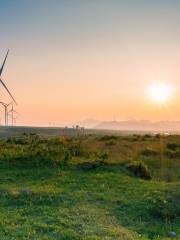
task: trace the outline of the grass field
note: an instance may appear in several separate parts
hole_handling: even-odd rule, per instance
[[[0,139],[0,239],[80,239],[84,240],[103,239],[120,239],[124,240],[151,239],[161,240],[170,239],[167,234],[171,231],[176,232],[176,240],[180,237],[180,136],[140,135],[113,136],[109,135],[90,135],[56,136],[50,137],[33,134],[26,134],[19,136]]]

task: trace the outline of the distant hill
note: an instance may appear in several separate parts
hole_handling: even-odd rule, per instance
[[[135,119],[120,121],[103,121],[101,122],[95,119],[93,119],[89,118],[82,121],[80,121],[74,124],[74,125],[78,125],[89,129],[109,130],[128,131],[138,131],[157,132],[161,131],[166,132],[179,132],[180,130],[180,121],[160,121],[154,122],[147,120],[135,120]]]
[[[99,123],[96,127],[96,129],[104,129],[113,130],[132,131],[162,131],[173,132],[180,131],[180,121],[165,121],[153,122],[146,120],[129,120],[127,121],[106,121]]]

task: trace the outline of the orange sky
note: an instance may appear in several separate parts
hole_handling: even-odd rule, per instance
[[[179,95],[180,70],[179,66],[180,60],[180,51],[179,42],[180,34],[178,26],[180,22],[179,12],[180,8],[178,1],[174,1],[174,5],[163,1],[153,1],[147,4],[128,0],[126,4],[118,1],[80,1],[75,2],[58,1],[39,1],[37,6],[33,0],[26,4],[19,0],[14,4],[4,5],[0,11],[0,26],[2,30],[2,41],[0,53],[1,61],[3,61],[6,49],[10,47],[10,52],[2,78],[14,94],[18,102],[17,110],[20,114],[18,120],[18,125],[32,125],[65,124],[88,118],[95,118],[99,120],[112,120],[114,115],[118,121],[130,118],[156,120],[180,120]],[[145,90],[150,83],[159,79],[173,86],[175,91],[171,102],[162,107],[155,106],[147,97]],[[11,101],[1,86],[1,97],[3,101]],[[3,122],[3,116],[1,112]]]

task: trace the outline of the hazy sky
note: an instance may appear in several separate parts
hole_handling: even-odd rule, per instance
[[[18,102],[17,109],[20,113],[18,124],[48,125],[48,123],[58,124],[63,123],[68,123],[87,118],[96,118],[100,120],[112,120],[114,114],[117,120],[132,118],[156,120],[164,119],[175,120],[180,120],[179,94],[180,76],[180,0],[63,0],[0,0],[0,59],[3,60],[6,50],[10,48],[10,54],[3,74],[3,78],[15,96]],[[163,107],[156,106],[147,99],[145,90],[149,84],[159,78],[164,82],[172,85],[175,90],[170,103]],[[1,86],[1,100],[8,101],[10,100]]]

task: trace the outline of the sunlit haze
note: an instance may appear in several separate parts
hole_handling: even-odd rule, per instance
[[[116,120],[135,119],[147,119],[152,121],[165,120],[180,120],[180,110],[179,106],[180,98],[179,92],[180,72],[180,27],[180,1],[153,0],[149,1],[133,0],[120,1],[114,0],[76,0],[58,0],[27,0],[1,1],[0,14],[0,27],[1,31],[0,52],[0,59],[2,63],[7,49],[11,49],[6,63],[2,78],[14,95],[18,103],[17,110],[20,114],[17,120],[18,125],[58,125],[70,124],[85,119],[91,118],[103,121],[112,121],[115,115]],[[1,85],[1,99],[7,102],[11,101]],[[161,83],[156,84],[156,79],[162,79]]]
[[[153,101],[154,103],[159,105],[163,105],[167,104],[168,101],[170,101],[170,99],[172,96],[172,90],[171,86],[169,86],[161,82],[154,82],[154,83],[148,86],[147,93],[149,97],[149,99]]]

